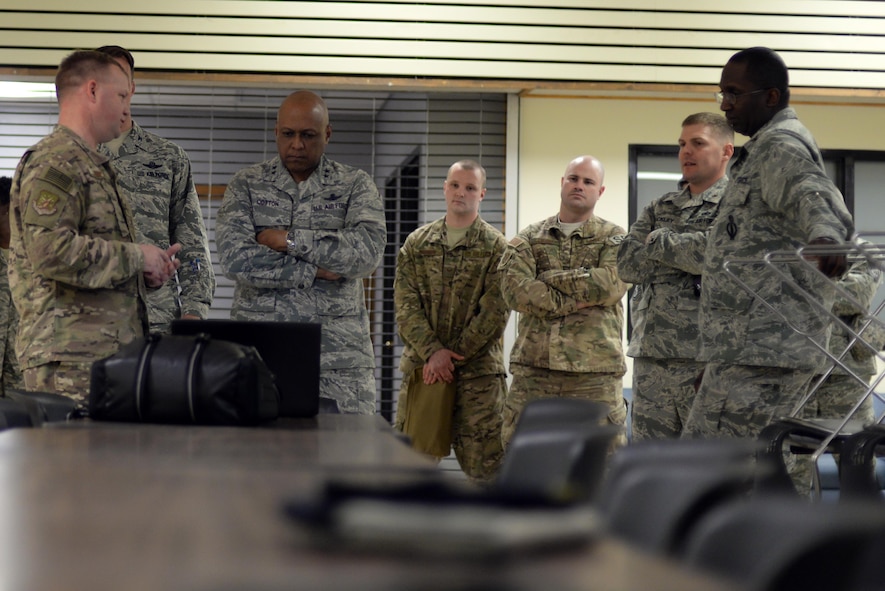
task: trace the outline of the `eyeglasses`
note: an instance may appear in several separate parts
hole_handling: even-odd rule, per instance
[[[723,92],[717,92],[713,94],[720,107],[723,102],[727,102],[734,105],[738,99],[742,97],[766,92],[769,89],[761,89],[743,93]]]

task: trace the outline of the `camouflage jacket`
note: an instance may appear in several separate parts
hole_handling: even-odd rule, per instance
[[[871,266],[865,258],[861,258],[853,263],[846,274],[839,280],[838,285],[851,295],[851,300],[837,293],[832,313],[856,332],[863,328],[864,316],[869,314],[875,296],[882,281],[882,272]],[[877,373],[877,365],[872,351],[864,345],[855,344],[847,355],[845,351],[851,337],[841,324],[835,323],[827,350],[859,376],[871,376]],[[874,324],[862,331],[861,336],[865,341],[874,343],[880,347],[884,345],[882,331]],[[834,373],[844,375],[845,371],[836,365]]]
[[[698,337],[699,293],[695,286],[702,274],[707,230],[717,214],[722,193],[727,183],[727,178],[723,178],[694,198],[687,186],[681,191],[669,193],[654,201],[644,209],[621,244],[618,253],[618,274],[621,279],[634,284],[630,305],[632,330],[627,355],[637,357],[695,359],[698,352]]]
[[[5,396],[5,392],[11,388],[21,388],[23,384],[21,371],[15,353],[15,342],[18,326],[18,314],[12,302],[8,276],[8,250],[0,248],[0,397]]]
[[[93,150],[68,128],[58,125],[54,131],[25,153],[17,168],[13,182],[11,201],[10,285],[15,305],[21,317],[16,347],[20,364],[25,369],[55,361],[87,361],[100,359],[115,353],[120,346],[142,335],[147,328],[143,276],[144,258],[136,241],[134,220],[128,206],[115,189],[113,173],[105,157]]]
[[[810,133],[799,121],[791,107],[778,113],[750,139],[730,169],[730,181],[722,198],[719,214],[708,235],[700,313],[701,341],[700,360],[724,363],[802,369],[818,369],[825,360],[817,347],[801,333],[808,334],[825,347],[830,317],[814,308],[802,293],[811,293],[828,309],[833,303],[832,283],[800,262],[778,264],[799,287],[784,282],[761,262],[767,252],[796,249],[818,238],[828,238],[842,242],[852,233],[852,221],[840,193],[827,176],[821,155]],[[759,295],[754,296],[724,271],[723,263],[730,259],[747,260],[753,263],[731,262],[728,267]],[[788,318],[789,323],[765,305],[764,301]]]
[[[311,177],[302,183],[295,182],[279,157],[241,170],[229,182],[218,214],[216,237],[221,268],[225,274],[236,282],[231,318],[243,320],[271,320],[322,323],[321,369],[371,367],[375,365],[362,279],[371,275],[380,262],[386,243],[386,230],[383,203],[371,178],[364,171],[323,158]],[[257,233],[267,228],[288,229],[295,243],[285,254],[257,243]],[[343,279],[332,281],[315,278],[318,267],[340,274]]]
[[[568,236],[563,234],[555,216],[526,228],[509,242],[501,262],[503,297],[509,307],[519,312],[518,333],[510,358],[511,363],[562,371],[624,373],[626,368],[622,345],[623,310],[621,301],[629,286],[618,278],[616,267],[617,250],[625,230],[598,217],[592,217],[576,232]],[[578,309],[579,303],[592,303],[590,307]]]
[[[215,278],[210,259],[208,241],[200,204],[191,175],[191,164],[184,150],[172,142],[146,131],[133,122],[132,129],[120,139],[98,148],[102,153],[111,157],[111,165],[116,174],[118,191],[128,202],[135,216],[139,241],[167,249],[171,244],[180,243],[182,247],[178,255],[181,264],[176,281],[167,282],[161,288],[148,290],[147,299],[151,332],[169,332],[171,321],[184,315],[207,317],[215,289]]]
[[[464,361],[456,362],[457,375],[464,378],[504,373],[502,337],[510,312],[502,298],[498,265],[506,244],[504,236],[478,216],[462,241],[452,248],[448,247],[444,218],[415,230],[405,241],[397,260],[394,296],[398,331],[405,345],[399,366],[405,376],[424,363],[431,355],[442,348],[447,348],[465,357]]]

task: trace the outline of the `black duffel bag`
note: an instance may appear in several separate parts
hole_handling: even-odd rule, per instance
[[[89,416],[94,420],[213,425],[252,425],[277,418],[279,411],[279,394],[272,374],[254,347],[213,339],[205,334],[190,336],[174,336],[153,334],[123,346],[116,354],[92,364],[89,400]]]

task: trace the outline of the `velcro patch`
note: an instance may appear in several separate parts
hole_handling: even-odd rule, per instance
[[[36,213],[40,215],[54,215],[58,210],[59,196],[47,190],[42,190],[33,203],[33,206]]]
[[[522,238],[518,236],[514,236],[509,242],[510,246],[518,247],[527,242]]]
[[[69,193],[73,185],[73,179],[56,168],[50,166],[40,178],[40,180],[43,180],[56,186],[66,193]]]

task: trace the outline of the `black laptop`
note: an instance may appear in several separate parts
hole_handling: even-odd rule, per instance
[[[312,417],[318,414],[319,404],[320,349],[321,324],[266,321],[241,321],[221,319],[195,320],[180,319],[172,321],[171,332],[175,335],[194,335],[204,332],[214,339],[230,341],[255,347],[273,374],[280,396],[280,417]]]

